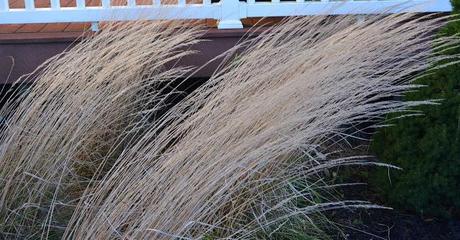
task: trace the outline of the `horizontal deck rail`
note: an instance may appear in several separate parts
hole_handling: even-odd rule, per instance
[[[370,0],[336,1],[326,0],[314,1],[298,0],[288,1],[278,0],[264,1],[248,0],[244,1],[234,0],[222,0],[216,3],[211,3],[211,0],[205,0],[201,3],[188,3],[184,0],[177,0],[177,4],[162,4],[160,0],[153,0],[151,5],[137,5],[135,0],[128,0],[124,6],[112,6],[110,0],[101,0],[100,6],[85,6],[85,0],[76,0],[74,7],[60,6],[60,0],[51,0],[48,7],[36,7],[34,0],[24,0],[24,8],[12,8],[7,0],[0,0],[0,24],[58,23],[67,22],[87,22],[96,23],[102,21],[124,21],[140,19],[152,20],[159,19],[218,19],[218,29],[242,28],[241,19],[253,17],[273,17],[317,15],[364,14],[412,12],[449,12],[452,8],[449,0]]]

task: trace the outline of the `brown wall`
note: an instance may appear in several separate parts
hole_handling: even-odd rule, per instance
[[[32,72],[33,70],[47,59],[63,51],[71,43],[67,42],[44,42],[42,43],[16,43],[0,44],[0,83],[8,83],[18,79],[22,75]]]
[[[71,45],[78,36],[73,33],[30,33],[28,34],[12,34],[0,38],[0,84],[5,83],[10,83],[23,75],[31,72],[47,59],[61,52]],[[207,32],[203,38],[210,41],[205,41],[198,44],[193,48],[199,52],[195,55],[186,57],[182,59],[180,64],[186,66],[200,66],[232,47],[244,34],[248,30],[220,30],[212,29]],[[198,72],[195,77],[209,77],[218,65],[219,61],[214,61]]]

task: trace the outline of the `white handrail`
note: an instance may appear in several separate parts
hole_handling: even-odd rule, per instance
[[[137,5],[135,0],[128,0],[126,6],[111,6],[110,0],[101,0],[101,6],[85,6],[85,0],[76,0],[76,7],[69,7],[61,6],[59,0],[51,0],[51,7],[41,8],[35,6],[34,0],[24,0],[24,8],[13,8],[9,5],[8,0],[0,0],[0,24],[56,23],[67,22],[87,22],[96,23],[102,21],[120,21],[142,19],[215,19],[219,21],[218,29],[242,28],[241,19],[252,17],[274,17],[314,15],[327,14],[331,15],[344,14],[373,14],[383,12],[397,13],[402,12],[450,12],[452,8],[449,0],[373,0],[345,1],[326,0],[314,1],[297,0],[293,1],[273,0],[266,2],[260,2],[256,0],[248,0],[244,3],[237,0],[222,0],[218,3],[211,3],[211,0],[205,0],[200,4],[187,4],[185,0],[180,0],[174,5],[161,4],[160,0],[153,0],[152,5]]]

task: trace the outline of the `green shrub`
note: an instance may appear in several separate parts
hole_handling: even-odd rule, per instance
[[[405,100],[441,99],[440,105],[432,105],[416,108],[424,112],[422,116],[403,118],[391,122],[393,126],[380,130],[374,137],[371,148],[380,160],[401,167],[403,171],[381,169],[372,177],[371,184],[380,191],[389,205],[400,209],[415,211],[423,215],[442,217],[448,217],[459,216],[460,201],[460,69],[460,63],[436,71],[433,75],[424,77],[415,82],[428,86],[406,95]],[[452,35],[460,33],[460,22],[452,22],[441,30],[441,35]],[[453,0],[454,12],[458,13],[460,9],[460,0]],[[452,49],[452,53],[460,53],[460,48]],[[397,115],[389,115],[388,119],[395,117]]]

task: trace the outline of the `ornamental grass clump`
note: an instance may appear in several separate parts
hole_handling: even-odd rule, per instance
[[[1,134],[0,165],[1,186],[0,203],[0,228],[3,235],[19,238],[46,238],[51,235],[64,230],[67,222],[85,189],[92,187],[111,166],[114,159],[131,143],[147,124],[152,117],[149,112],[163,105],[164,92],[160,88],[166,88],[169,82],[183,76],[187,69],[183,68],[164,69],[164,63],[172,63],[181,57],[190,53],[187,48],[196,42],[196,38],[200,33],[196,27],[183,28],[181,22],[136,22],[107,24],[102,31],[90,37],[85,38],[70,49],[50,60],[37,69],[33,75],[22,80],[18,85],[31,84],[28,89],[17,98],[8,100],[1,114],[7,116],[6,125]]]
[[[373,164],[366,156],[340,157],[340,152],[355,135],[355,126],[366,122],[378,122],[388,112],[404,112],[411,115],[410,106],[432,103],[428,101],[403,102],[395,98],[420,86],[410,84],[420,72],[444,57],[440,51],[458,42],[456,38],[437,39],[436,46],[432,44],[434,31],[446,22],[445,17],[402,14],[369,16],[363,23],[351,16],[294,18],[288,19],[258,36],[245,40],[227,54],[238,53],[236,58],[228,58],[207,82],[159,116],[155,115],[164,104],[168,96],[161,87],[186,73],[184,69],[166,70],[163,65],[189,53],[186,48],[196,42],[198,30],[185,27],[172,30],[172,26],[148,25],[128,24],[104,31],[47,63],[44,72],[19,103],[12,102],[4,108],[8,123],[2,134],[2,148],[0,152],[2,232],[18,239],[24,236],[48,238],[53,234],[62,239],[158,239],[276,238],[300,236],[320,239],[328,237],[323,230],[331,225],[321,213],[328,210],[350,207],[379,207],[365,201],[340,199],[332,192],[335,186],[327,184],[325,171],[342,165]],[[91,65],[79,63],[91,58]],[[63,206],[72,206],[60,212]]]

